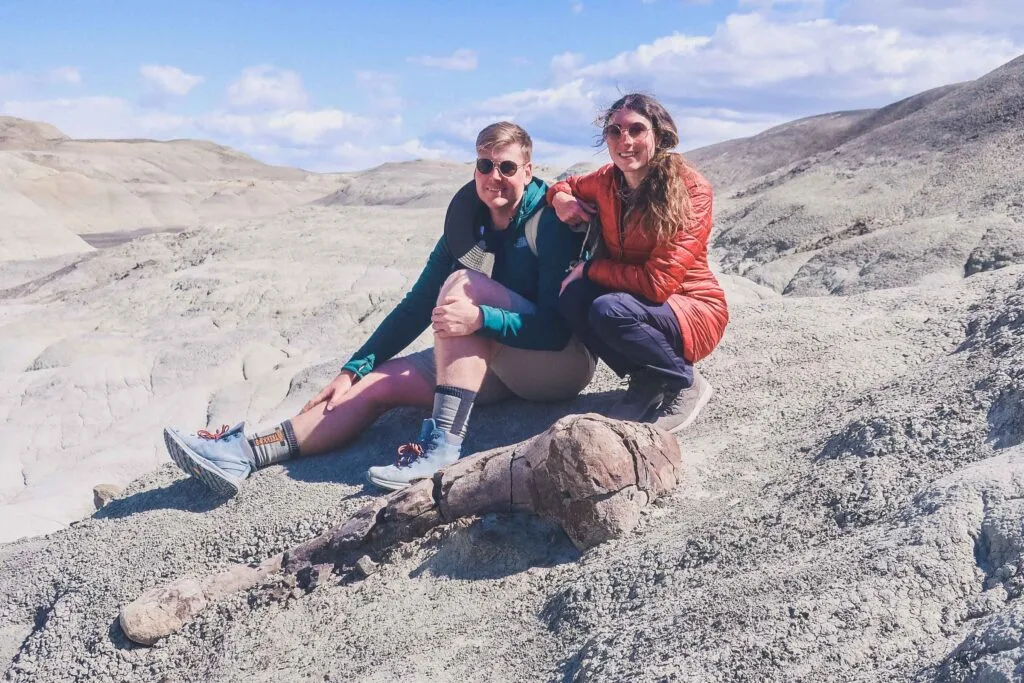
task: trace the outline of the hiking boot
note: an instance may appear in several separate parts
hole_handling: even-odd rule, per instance
[[[368,471],[368,480],[383,489],[398,490],[406,487],[416,480],[430,478],[438,470],[457,461],[461,454],[462,439],[450,436],[447,432],[438,428],[432,417],[424,420],[418,441],[400,446],[394,465],[370,467]],[[455,438],[457,443],[449,443],[449,438]]]
[[[692,424],[711,397],[713,391],[712,387],[695,368],[693,374],[693,384],[688,388],[666,395],[662,403],[653,413],[650,420],[655,425],[671,433],[675,433],[683,430]]]
[[[640,370],[630,374],[629,385],[625,392],[607,412],[607,417],[619,420],[639,422],[648,421],[653,412],[662,402],[666,392],[665,379],[649,371]]]
[[[239,487],[255,468],[255,456],[244,434],[244,421],[229,429],[225,424],[215,434],[201,429],[195,434],[185,434],[173,428],[165,428],[164,441],[171,459],[183,470],[216,492],[226,496],[236,495]]]

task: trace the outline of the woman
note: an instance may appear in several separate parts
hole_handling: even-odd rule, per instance
[[[572,177],[549,188],[546,198],[561,220],[572,225],[591,220],[595,214],[600,220],[605,253],[575,266],[564,280],[558,307],[579,338],[621,377],[629,374],[629,389],[608,414],[618,419],[651,422],[673,432],[688,427],[711,396],[711,388],[692,365],[708,355],[720,341],[729,318],[724,293],[707,264],[707,242],[712,224],[712,192],[709,183],[672,150],[679,142],[676,126],[668,112],[653,97],[631,93],[616,101],[601,118],[603,138],[612,162],[590,174]]]

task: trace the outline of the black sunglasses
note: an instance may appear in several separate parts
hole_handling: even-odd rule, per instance
[[[603,137],[618,140],[624,133],[628,134],[631,139],[636,139],[644,135],[649,129],[644,123],[638,122],[634,122],[628,126],[625,130],[618,124],[609,124],[604,127],[603,132]]]
[[[502,161],[497,164],[490,159],[484,158],[478,158],[476,161],[476,167],[477,171],[484,175],[490,175],[496,164],[502,176],[511,177],[515,175],[519,168],[518,164],[511,160],[506,160]]]

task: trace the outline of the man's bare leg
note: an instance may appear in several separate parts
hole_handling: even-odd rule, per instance
[[[475,334],[452,336],[439,334],[435,328],[435,362],[437,369],[437,381],[432,416],[438,428],[446,432],[451,443],[460,443],[466,432],[470,413],[491,361],[500,346],[497,342]],[[450,275],[437,298],[439,307],[450,305],[455,308],[471,311],[484,304],[507,309],[510,305],[510,294],[505,287],[474,271],[462,270]]]
[[[356,437],[386,411],[397,406],[432,407],[434,388],[420,373],[414,364],[402,358],[390,360],[354,384],[337,405],[329,412],[325,410],[327,403],[320,403],[310,409],[291,418],[291,423],[302,455],[313,455],[339,448]]]

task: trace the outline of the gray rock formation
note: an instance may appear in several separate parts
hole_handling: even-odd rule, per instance
[[[980,272],[1024,262],[1024,137],[1024,58],[1019,58],[975,81],[934,89],[879,110],[830,114],[785,124],[754,137],[696,150],[688,155],[717,186],[717,227],[713,250],[726,272],[738,273],[787,294],[836,294],[928,282],[951,282]]]
[[[742,140],[707,165],[708,175],[738,180],[718,182],[716,243],[733,315],[725,339],[700,369],[715,387],[715,397],[695,425],[678,437],[684,477],[676,489],[639,513],[634,530],[581,552],[558,525],[537,516],[491,513],[439,526],[379,554],[355,557],[352,578],[318,570],[305,578],[319,587],[308,595],[297,580],[271,581],[218,599],[153,648],[135,647],[116,624],[120,607],[180,576],[214,576],[234,565],[252,567],[345,522],[374,499],[362,476],[417,430],[420,411],[393,411],[347,449],[262,470],[233,499],[223,502],[175,469],[158,449],[162,424],[201,427],[244,418],[258,425],[288,416],[322,385],[408,287],[441,230],[441,209],[338,204],[297,206],[279,214],[144,236],[76,260],[0,270],[19,278],[0,295],[2,404],[0,465],[0,528],[40,521],[77,495],[87,515],[96,471],[132,472],[123,495],[90,517],[0,546],[0,663],[9,681],[338,680],[1019,680],[1024,664],[1021,588],[1024,584],[1024,266],[1020,262],[1021,59],[981,79],[927,93],[885,109],[809,121],[806,136],[823,125],[822,141],[764,160],[765,174],[753,179],[727,164],[749,165]],[[601,411],[622,387],[603,366],[583,397],[558,405],[511,403],[475,410],[468,449],[504,448],[541,432],[564,415]]]

